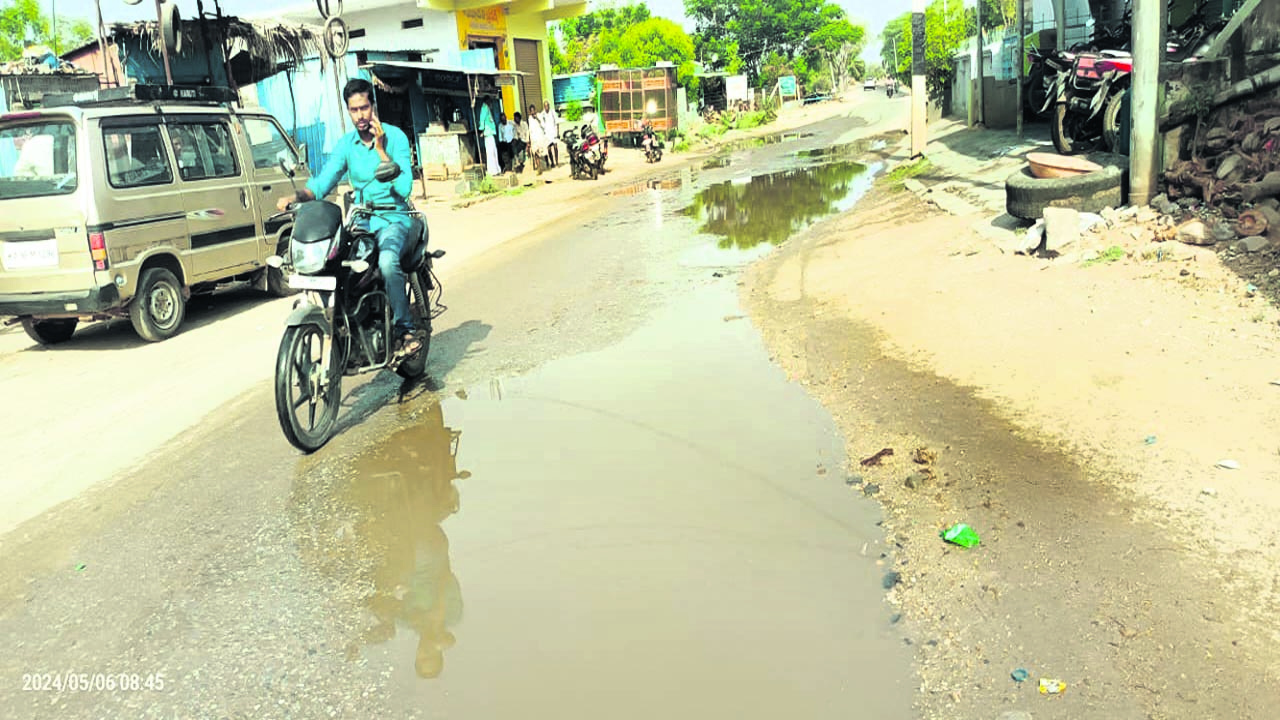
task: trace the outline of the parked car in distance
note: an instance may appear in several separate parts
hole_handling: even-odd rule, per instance
[[[878,85],[877,81],[874,79],[866,79],[864,82],[864,91],[873,91],[877,89]]]
[[[0,115],[0,317],[16,318],[36,343],[53,344],[70,339],[80,321],[128,317],[139,335],[150,342],[174,336],[182,324],[187,299],[231,281],[250,281],[273,295],[291,294],[280,271],[265,264],[287,240],[289,225],[270,221],[277,199],[291,189],[280,162],[287,159],[305,173],[302,154],[274,118],[263,111],[232,109],[233,92],[224,88],[171,88],[143,85],[49,98],[42,109]]]

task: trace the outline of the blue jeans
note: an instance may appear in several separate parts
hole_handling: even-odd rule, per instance
[[[386,292],[392,313],[392,320],[397,340],[405,334],[415,330],[411,309],[406,290],[406,276],[403,268],[404,254],[410,250],[414,244],[409,236],[409,227],[396,221],[377,231],[378,263],[385,285]]]

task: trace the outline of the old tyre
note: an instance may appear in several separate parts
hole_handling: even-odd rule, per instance
[[[1029,168],[1024,168],[1013,174],[1006,180],[1006,209],[1009,214],[1024,219],[1037,219],[1042,217],[1046,207],[1060,207],[1077,209],[1082,212],[1097,213],[1107,207],[1118,207],[1123,204],[1125,171],[1120,164],[1111,159],[1115,157],[1107,154],[1094,154],[1090,159],[1103,165],[1103,170],[1078,176],[1062,178],[1037,178],[1032,175]]]
[[[185,304],[181,285],[170,270],[159,267],[154,267],[142,272],[137,292],[129,307],[130,320],[139,336],[150,342],[162,341],[176,334],[185,314]]]
[[[71,338],[79,322],[76,318],[64,319],[37,320],[30,318],[23,318],[21,324],[27,335],[34,341],[42,345],[51,345],[61,343]]]

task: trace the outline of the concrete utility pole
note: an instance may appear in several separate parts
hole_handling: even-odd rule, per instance
[[[1019,140],[1023,139],[1024,135],[1023,123],[1024,119],[1024,87],[1025,65],[1025,19],[1024,12],[1025,0],[1017,0],[1016,9],[1015,30],[1017,34],[1017,55],[1015,59],[1017,84],[1016,85],[1016,129]]]
[[[1054,8],[1056,32],[1056,48],[1062,50],[1066,50],[1066,30],[1067,26],[1066,7],[1066,0],[1055,0]]]
[[[976,7],[977,42],[977,51],[974,65],[975,69],[976,85],[974,92],[976,107],[976,118],[978,124],[985,125],[985,109],[984,96],[985,74],[984,68],[985,54],[985,48],[983,38],[983,20],[982,7],[984,0],[977,0]]]
[[[923,153],[926,143],[926,115],[927,109],[925,73],[925,0],[913,0],[912,27],[912,91],[911,136],[912,158],[920,157]]]
[[[1132,37],[1134,70],[1131,94],[1131,133],[1130,204],[1137,206],[1147,205],[1154,194],[1160,169],[1158,119],[1160,96],[1159,72],[1164,53],[1165,0],[1135,0]]]

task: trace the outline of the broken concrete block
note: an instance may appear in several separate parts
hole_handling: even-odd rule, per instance
[[[1080,239],[1080,214],[1076,209],[1066,208],[1049,207],[1044,210],[1045,235],[1046,239],[1045,247],[1047,251],[1058,252]]]
[[[918,195],[923,195],[929,192],[927,188],[920,181],[910,178],[903,181],[903,184],[905,188]]]
[[[1203,221],[1199,220],[1190,220],[1179,225],[1177,229],[1177,239],[1181,242],[1193,245],[1212,245],[1217,242],[1211,235],[1207,227]]]
[[[1255,253],[1267,247],[1269,244],[1267,237],[1247,237],[1240,240],[1234,246],[1237,252]]]

